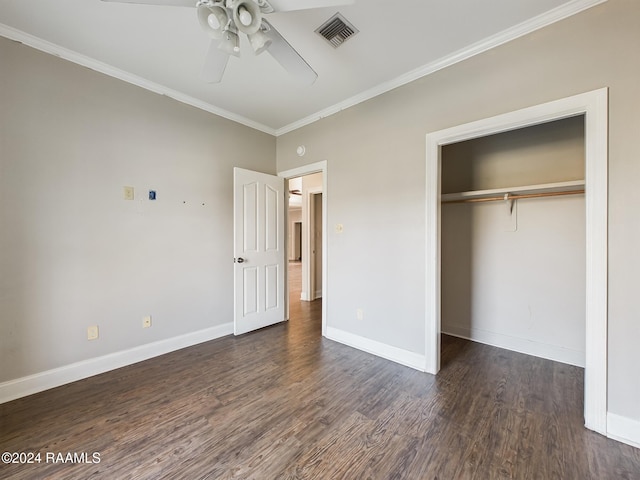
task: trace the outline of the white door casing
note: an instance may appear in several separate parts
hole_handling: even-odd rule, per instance
[[[324,160],[291,169],[278,172],[278,175],[284,179],[289,179],[321,172],[322,174],[322,228],[322,292],[323,292],[321,301],[322,307],[322,335],[326,337],[327,323],[328,301],[328,280],[329,276],[328,263],[328,247],[327,234],[328,230],[327,226],[328,218],[328,162]]]
[[[284,180],[279,177],[234,167],[234,334],[238,335],[271,325],[285,320],[285,230],[284,221],[285,195]]]
[[[441,286],[441,248],[440,241],[441,213],[440,209],[441,177],[441,147],[449,144],[578,115],[585,115],[586,264],[586,326],[584,415],[586,427],[602,434],[607,435],[607,311],[608,300],[607,279],[608,251],[607,242],[608,220],[608,88],[603,88],[589,92],[427,134],[426,139],[426,260],[426,360],[425,371],[435,374],[440,370]]]

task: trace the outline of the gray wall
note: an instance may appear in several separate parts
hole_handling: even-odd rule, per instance
[[[278,138],[277,145],[277,164],[279,172],[319,160],[328,161],[328,302],[327,325],[413,352],[424,353],[425,293],[425,135],[429,132],[604,87],[610,87],[609,180],[609,411],[640,422],[640,380],[635,367],[640,364],[640,328],[636,274],[640,269],[640,223],[638,217],[640,194],[636,181],[640,176],[640,145],[637,138],[640,127],[640,62],[636,61],[640,45],[640,3],[635,0],[612,0],[579,14]],[[295,148],[303,143],[308,151],[304,159],[297,157]],[[355,312],[359,305],[365,309],[364,321],[357,322]],[[332,226],[342,222],[345,231],[338,236]]]
[[[441,187],[444,194],[449,193],[551,183],[585,179],[585,136],[584,115],[565,119],[444,146],[441,153],[442,161]]]
[[[232,168],[236,166],[273,173],[275,169],[275,138],[4,39],[0,41],[0,382],[203,329],[233,321]],[[86,326],[99,324],[100,339],[87,342]],[[135,201],[123,201],[124,185],[135,186]],[[143,330],[140,324],[144,315],[153,315],[153,327]],[[156,202],[146,200],[148,188],[157,190]]]

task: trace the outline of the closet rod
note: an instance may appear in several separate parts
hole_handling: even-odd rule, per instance
[[[444,200],[440,203],[471,203],[495,201],[515,200],[519,199],[558,196],[562,196],[578,194],[584,194],[586,190],[573,190],[569,191],[550,192],[542,193],[507,195],[483,198],[474,198],[451,200]]]

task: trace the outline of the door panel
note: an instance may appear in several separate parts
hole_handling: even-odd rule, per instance
[[[278,307],[278,299],[279,295],[277,278],[279,273],[278,265],[266,265],[266,274],[267,280],[265,284],[266,288],[266,300],[265,309],[270,310]]]
[[[282,215],[279,214],[278,209],[280,207],[282,202],[278,202],[279,196],[283,193],[275,190],[270,185],[265,185],[265,193],[266,223],[265,227],[266,231],[266,236],[265,249],[268,251],[275,251],[280,248],[281,238],[278,231],[278,226],[279,222],[283,222]]]
[[[243,242],[243,253],[257,251],[258,241],[258,209],[257,205],[258,199],[258,184],[256,183],[242,185],[243,193],[242,211],[244,228],[242,232]]]
[[[234,172],[234,293],[235,297],[234,320],[234,334],[241,334],[283,321],[285,317],[284,280],[285,269],[284,214],[284,180],[278,177],[235,167]]]
[[[242,312],[244,317],[245,316],[258,313],[258,307],[257,303],[258,297],[258,269],[254,267],[242,267],[243,285],[243,303],[244,307]]]

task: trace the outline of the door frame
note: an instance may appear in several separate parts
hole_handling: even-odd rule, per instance
[[[288,182],[290,179],[317,173],[322,173],[322,226],[323,230],[322,237],[322,290],[323,294],[321,299],[322,311],[322,336],[326,336],[327,320],[328,290],[328,258],[327,225],[328,211],[327,207],[328,201],[327,189],[328,181],[328,174],[327,161],[325,160],[278,172],[277,175],[283,178]],[[287,271],[285,269],[285,293],[286,297],[285,312],[286,318],[289,319],[289,287]],[[285,206],[285,229],[288,229],[288,197]],[[285,231],[285,238],[289,232]],[[288,251],[285,256],[288,260]]]
[[[608,243],[608,88],[597,90],[430,133],[426,135],[426,266],[425,371],[436,375],[440,368],[441,300],[441,146],[579,115],[585,115],[586,286],[586,327],[584,397],[585,427],[605,435],[607,431],[607,383]]]

